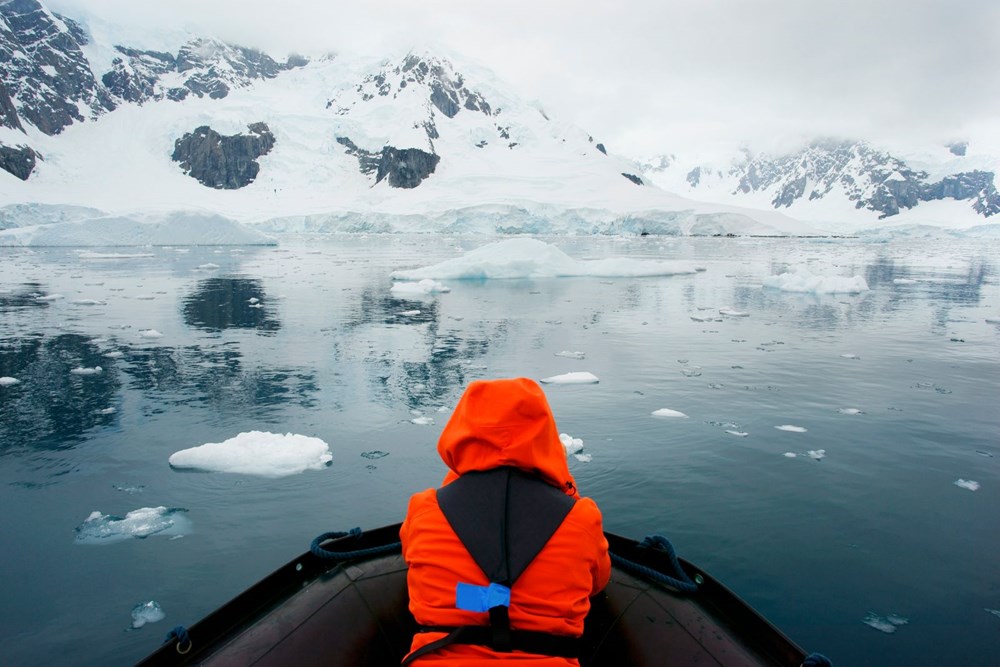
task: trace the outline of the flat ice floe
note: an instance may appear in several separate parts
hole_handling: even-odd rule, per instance
[[[438,293],[447,293],[452,289],[437,281],[428,278],[415,282],[395,282],[390,289],[391,294],[404,295],[428,295]]]
[[[84,251],[77,254],[80,259],[93,260],[115,260],[126,259],[149,258],[156,256],[152,253],[105,253]]]
[[[599,378],[589,372],[571,372],[563,374],[540,379],[540,383],[551,384],[591,384],[599,382]]]
[[[893,283],[899,285],[903,285],[916,284],[918,281],[914,279],[904,278],[897,278],[893,279]]]
[[[108,544],[134,538],[144,538],[154,535],[167,535],[182,536],[191,530],[191,522],[184,514],[188,510],[181,508],[168,508],[161,506],[140,508],[127,513],[125,517],[103,514],[98,511],[92,512],[84,522],[75,528],[76,536],[74,541],[79,544],[92,545]]]
[[[749,313],[744,311],[740,311],[729,307],[721,308],[718,312],[722,315],[730,317],[749,317]]]
[[[652,416],[656,417],[667,418],[685,418],[689,417],[685,413],[671,409],[667,408],[662,408],[651,412]]]
[[[16,378],[8,376],[3,376],[5,377],[0,377],[0,386],[12,386],[20,383],[20,381]]]
[[[440,279],[500,279],[578,277],[641,277],[692,274],[704,269],[690,262],[645,260],[630,258],[612,258],[596,260],[579,260],[572,258],[554,245],[530,238],[513,238],[482,246],[463,255],[434,265],[415,269],[394,271],[390,277],[405,280]]]
[[[146,330],[140,330],[138,333],[141,338],[150,339],[155,339],[163,337],[162,333],[154,329],[148,329]]]
[[[894,633],[898,627],[908,623],[908,619],[899,616],[895,614],[889,614],[884,617],[878,615],[873,612],[869,612],[862,620],[863,623],[875,629],[885,633]]]
[[[857,293],[869,291],[869,287],[863,276],[857,275],[851,277],[831,276],[822,276],[811,273],[807,267],[797,267],[791,272],[766,277],[763,281],[763,287],[790,292],[806,292],[820,294],[845,293]]]
[[[566,433],[560,433],[559,438],[565,449],[567,456],[571,455],[578,460],[582,462],[588,462],[592,460],[592,455],[583,452],[584,444],[582,438],[576,438]]]
[[[846,415],[860,415],[865,413],[857,408],[839,408],[838,413]]]
[[[775,429],[789,432],[793,432],[802,433],[807,432],[806,428],[799,426],[786,424],[784,425],[779,425],[774,427]]]
[[[980,485],[977,481],[961,479],[961,478],[954,482],[954,485],[958,486],[958,487],[967,489],[971,491],[975,491],[979,489]]]
[[[85,376],[101,374],[103,372],[103,368],[100,366],[96,366],[94,367],[77,367],[70,370],[70,374]]]
[[[257,431],[245,432],[219,443],[210,443],[176,452],[169,457],[169,463],[174,469],[245,474],[273,478],[297,474],[310,469],[321,469],[331,464],[332,458],[328,444],[318,438],[289,433],[284,435]]]
[[[585,359],[585,353],[580,351],[574,351],[564,350],[559,352],[554,353],[554,357],[555,356],[574,359],[581,360]]]

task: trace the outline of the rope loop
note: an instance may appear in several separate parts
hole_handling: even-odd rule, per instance
[[[639,564],[612,553],[610,554],[613,561],[623,568],[658,582],[665,584],[682,592],[695,592],[699,585],[686,574],[680,564],[673,547],[667,538],[660,535],[649,535],[638,546],[639,548],[652,549],[666,553],[670,561],[674,577],[654,569]]]
[[[175,648],[177,652],[182,655],[187,654],[191,649],[193,644],[186,628],[182,625],[178,625],[169,631],[165,638],[164,643],[169,642],[175,639],[177,642]]]
[[[334,540],[349,537],[356,539],[360,538],[363,532],[358,526],[346,532],[327,532],[315,537],[310,546],[311,553],[320,558],[340,561],[344,561],[397,552],[401,551],[401,541],[381,546],[349,551],[331,551],[319,546],[322,542],[333,539]]]

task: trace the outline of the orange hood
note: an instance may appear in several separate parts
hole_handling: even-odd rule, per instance
[[[438,445],[438,453],[450,470],[443,483],[448,484],[462,474],[504,466],[515,467],[537,475],[571,496],[578,497],[575,482],[569,471],[564,447],[561,443],[553,415],[541,387],[530,378],[473,381],[467,388],[442,432]]]

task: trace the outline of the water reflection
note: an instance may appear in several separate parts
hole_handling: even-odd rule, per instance
[[[217,331],[232,328],[254,329],[265,332],[274,332],[280,329],[281,323],[274,316],[267,302],[267,298],[261,279],[237,278],[211,278],[199,282],[194,293],[184,299],[183,312],[184,320],[189,326]]]
[[[236,343],[216,347],[204,348],[196,345],[181,347],[152,347],[128,352],[122,372],[129,377],[129,388],[136,389],[155,397],[156,402],[171,405],[195,405],[207,407],[224,414],[244,414],[248,408],[259,409],[296,405],[306,408],[314,407],[319,389],[315,373],[292,368],[270,367],[249,369],[245,367],[242,354]]]
[[[94,427],[111,424],[116,418],[113,407],[120,384],[114,362],[106,357],[90,338],[77,334],[63,334],[49,339],[39,336],[4,340],[0,350],[0,376],[16,377],[21,383],[0,390],[0,455],[21,449],[58,450],[72,447],[78,443],[85,432]],[[73,368],[98,368],[102,371],[86,375],[70,373]]]
[[[25,283],[20,288],[7,292],[0,291],[0,312],[4,312],[17,309],[29,307],[47,307],[51,302],[37,297],[45,292],[40,283]]]

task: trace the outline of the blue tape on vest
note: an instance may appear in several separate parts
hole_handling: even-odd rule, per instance
[[[456,608],[468,611],[479,612],[485,612],[494,607],[501,606],[510,607],[510,589],[500,584],[492,583],[486,587],[463,583],[458,583],[456,589]]]

